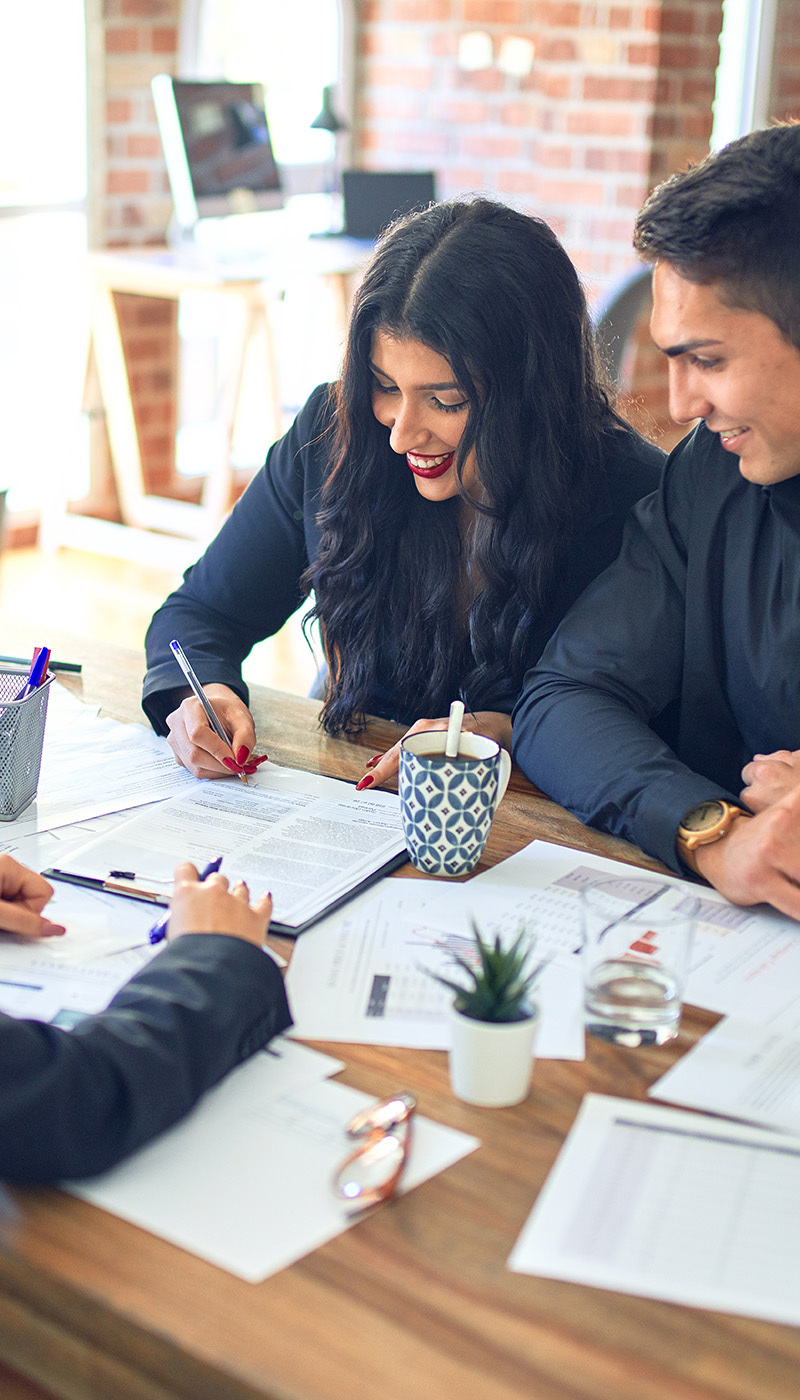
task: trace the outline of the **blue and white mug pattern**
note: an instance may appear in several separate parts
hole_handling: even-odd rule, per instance
[[[479,862],[496,808],[506,789],[511,771],[511,757],[497,742],[483,735],[461,733],[458,756],[449,760],[445,755],[446,731],[426,731],[406,736],[401,743],[399,790],[403,828],[410,859],[416,868],[425,873],[437,876],[455,876],[470,873]]]

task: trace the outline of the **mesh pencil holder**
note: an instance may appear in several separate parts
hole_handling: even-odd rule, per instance
[[[27,676],[26,671],[0,671],[0,821],[11,821],[21,813],[36,796],[40,770],[50,685],[55,677],[49,673],[43,683],[27,698],[18,700],[13,699],[24,686]]]

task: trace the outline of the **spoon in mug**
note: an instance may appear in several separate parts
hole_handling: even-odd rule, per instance
[[[456,700],[451,703],[445,749],[445,756],[449,758],[455,758],[458,754],[461,731],[465,708],[463,701]]]

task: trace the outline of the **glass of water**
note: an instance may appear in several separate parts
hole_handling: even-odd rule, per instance
[[[635,900],[620,891],[620,880],[612,880],[605,886],[602,880],[582,890],[584,1003],[586,1031],[628,1047],[666,1043],[678,1034],[699,901],[685,891],[665,883],[638,881]]]

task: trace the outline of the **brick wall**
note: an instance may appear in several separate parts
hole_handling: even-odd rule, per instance
[[[107,245],[162,241],[172,207],[150,88],[150,79],[160,71],[174,72],[177,56],[180,0],[103,0],[103,92],[105,127],[105,187],[98,240]]]
[[[180,0],[102,0],[102,15],[97,21],[103,33],[89,35],[89,49],[96,59],[90,76],[95,121],[99,126],[93,145],[98,155],[94,186],[94,242],[101,247],[163,242],[172,206],[149,80],[160,71],[176,71]],[[177,478],[173,467],[176,419],[177,303],[131,295],[116,296],[147,488],[152,493],[196,497],[196,487]],[[96,431],[93,441],[93,489],[91,506],[98,514],[116,516],[117,504],[112,490],[106,435]]]
[[[358,162],[374,167],[435,168],[443,198],[474,189],[496,194],[545,217],[559,234],[594,293],[610,286],[633,261],[630,243],[634,213],[655,181],[708,149],[722,0],[633,0],[626,4],[579,3],[571,0],[364,0],[359,7],[355,149]],[[496,60],[504,38],[531,38],[536,49],[532,71],[524,77],[507,76],[497,65],[475,72],[463,71],[458,62],[460,40],[472,30],[489,34]]]

